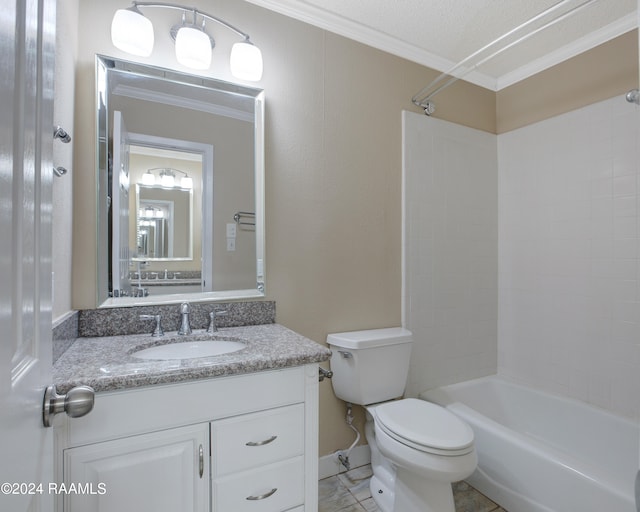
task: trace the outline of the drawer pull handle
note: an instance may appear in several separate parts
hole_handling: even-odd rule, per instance
[[[264,494],[256,496],[250,496],[245,499],[247,500],[253,501],[262,500],[268,498],[274,494],[278,490],[277,488],[273,488],[272,490]]]
[[[268,444],[276,440],[278,436],[274,435],[268,439],[258,442],[248,442],[247,441],[246,446],[254,447],[261,446]]]

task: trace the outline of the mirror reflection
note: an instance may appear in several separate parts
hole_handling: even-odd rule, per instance
[[[263,172],[263,94],[261,90],[104,57],[97,55],[96,72],[98,112],[98,193],[106,202],[99,201],[99,221],[98,302],[105,306],[186,300],[255,297],[264,295]],[[176,294],[199,294],[190,297]]]
[[[192,229],[191,190],[167,189],[162,187],[142,185],[136,185],[137,212],[135,229],[131,230],[136,234],[135,244],[137,257],[131,258],[135,261],[160,261],[193,260],[192,247],[193,234]]]

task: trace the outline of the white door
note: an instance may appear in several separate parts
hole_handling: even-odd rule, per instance
[[[44,391],[51,378],[51,195],[53,168],[51,157],[53,140],[53,85],[55,50],[55,0],[0,0],[0,44],[3,52],[0,61],[0,279],[0,482],[0,510],[16,512],[52,509],[52,498],[47,492],[47,483],[52,481],[53,463],[51,429],[43,428],[42,411]]]
[[[113,141],[112,198],[111,206],[112,210],[112,239],[113,243],[112,252],[112,287],[114,296],[119,296],[130,291],[129,265],[130,261],[129,239],[129,152],[128,135],[122,113],[114,110]]]
[[[640,512],[640,467],[636,476],[635,489],[636,510]],[[640,26],[640,0],[638,0],[637,5],[637,12],[638,26]],[[636,108],[638,116],[637,117],[637,121],[640,126],[640,108]],[[640,51],[640,31],[638,34],[638,45]],[[638,132],[639,139],[638,142],[638,147],[640,147],[640,129]],[[640,465],[640,452],[639,454],[639,467]],[[640,86],[640,74],[639,76],[639,88]],[[640,65],[640,56],[639,58],[639,67]],[[640,66],[639,68],[639,74],[640,72]],[[640,400],[640,397],[637,398]]]

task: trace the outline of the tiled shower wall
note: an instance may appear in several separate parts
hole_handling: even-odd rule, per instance
[[[407,394],[411,396],[429,388],[495,373],[497,361],[497,250],[498,202],[496,136],[491,134],[414,113],[403,112],[404,159],[404,202],[405,206],[403,311],[404,325],[414,333],[414,340]]]
[[[631,418],[640,419],[640,178],[640,110],[621,96],[497,136],[412,113],[404,113],[405,272],[403,298],[405,324],[415,335],[407,395],[414,395],[426,389],[497,372],[510,379],[585,401]]]
[[[499,319],[498,372],[515,380],[571,396],[635,419],[640,418],[640,221],[639,139],[640,110],[621,96],[498,136],[499,174]]]

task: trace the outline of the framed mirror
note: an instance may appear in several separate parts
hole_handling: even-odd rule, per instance
[[[264,95],[263,90],[96,55],[98,226],[98,304],[105,307],[188,301],[264,297]]]

